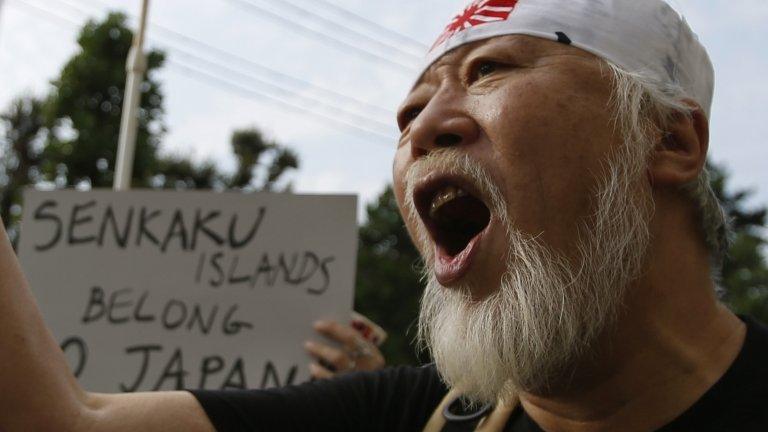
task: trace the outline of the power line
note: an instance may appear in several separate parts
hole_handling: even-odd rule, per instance
[[[207,67],[217,69],[230,75],[234,75],[240,79],[248,80],[265,86],[283,95],[300,99],[304,99],[304,102],[311,102],[336,113],[344,116],[351,117],[360,122],[366,123],[370,126],[379,127],[383,129],[389,129],[391,125],[366,117],[362,116],[316,98],[306,97],[287,89],[274,85],[255,77],[242,73],[227,66],[208,60],[177,47],[171,47],[172,52],[176,54],[196,62],[205,64]]]
[[[242,96],[246,94],[252,99],[259,101],[265,98],[290,110],[297,111],[325,121],[330,121],[352,132],[362,133],[370,138],[372,137],[376,139],[376,144],[391,146],[396,141],[395,137],[389,136],[376,131],[370,130],[348,122],[335,118],[314,110],[294,104],[240,85],[196,68],[178,61],[171,59],[168,64],[179,69],[180,69],[191,77],[215,86],[227,89],[237,95]]]
[[[207,68],[214,68],[238,79],[248,81],[252,84],[268,88],[268,92],[277,92],[278,95],[271,94],[272,97],[278,97],[287,96],[296,99],[302,99],[304,103],[313,103],[342,116],[350,118],[358,124],[360,122],[365,123],[362,127],[369,129],[378,129],[376,133],[385,134],[392,128],[392,123],[385,123],[380,121],[335,105],[326,101],[313,97],[301,94],[293,90],[280,85],[274,84],[257,77],[244,73],[225,64],[218,62],[212,61],[183,48],[166,43],[166,47],[175,54],[190,59],[194,62],[205,64]],[[66,0],[54,0],[86,16],[88,12],[73,5]]]
[[[298,32],[318,39],[328,44],[347,51],[353,52],[358,55],[374,61],[392,66],[397,70],[409,76],[415,74],[416,70],[415,66],[407,65],[359,47],[341,39],[336,38],[313,28],[292,20],[286,18],[265,8],[252,3],[246,0],[226,0],[232,3],[238,5],[247,10],[264,19],[274,22]]]
[[[321,5],[333,11],[339,15],[355,21],[356,23],[361,23],[379,33],[400,40],[401,42],[413,45],[420,53],[426,52],[429,46],[413,38],[383,26],[371,20],[364,16],[351,11],[326,0],[309,0],[309,3],[316,5]]]
[[[33,11],[37,13],[41,14],[50,20],[56,21],[59,24],[63,24],[77,26],[81,26],[78,22],[62,16],[40,7],[33,5],[22,0],[11,0],[14,2],[8,4],[14,4],[17,6],[22,6],[29,11]]]
[[[362,134],[370,138],[374,138],[376,143],[389,145],[396,140],[394,137],[344,121],[315,110],[286,101],[279,98],[222,78],[216,75],[170,58],[169,63],[177,69],[181,69],[188,76],[204,83],[226,89],[237,94],[242,97],[245,93],[251,99],[263,102],[266,99],[291,111],[298,112],[333,123],[340,127],[357,134]],[[64,24],[71,28],[73,26],[79,28],[81,24],[51,11],[29,3],[25,0],[13,0],[13,4],[25,7],[45,18],[54,21],[59,25]]]
[[[196,48],[207,52],[216,57],[233,61],[246,65],[267,76],[278,81],[288,82],[303,89],[309,89],[344,102],[356,105],[361,108],[374,110],[390,118],[394,118],[394,113],[391,109],[384,108],[328,88],[323,87],[278,71],[267,66],[246,58],[222,49],[200,40],[155,23],[151,23],[150,26],[153,30],[166,35],[169,39],[175,39],[187,44],[195,46]],[[112,6],[100,0],[88,0],[110,10]]]
[[[336,99],[341,102],[354,104],[361,108],[369,110],[374,110],[381,114],[393,117],[394,113],[392,110],[346,95],[331,89],[325,88],[274,70],[251,60],[245,58],[220,49],[208,44],[176,32],[167,28],[157,26],[153,24],[152,27],[168,37],[184,40],[197,47],[205,50],[209,53],[220,58],[225,58],[246,64],[251,67],[268,76],[279,81],[286,81],[290,82],[294,85],[318,92]]]
[[[392,123],[385,123],[335,105],[311,96],[303,95],[291,89],[285,87],[242,72],[228,65],[218,62],[212,61],[183,48],[160,41],[169,50],[176,54],[196,62],[205,64],[207,68],[213,68],[235,77],[249,81],[259,86],[268,88],[270,92],[276,92],[281,95],[275,97],[285,96],[302,99],[304,103],[313,103],[321,106],[337,114],[347,117],[351,117],[358,122],[368,123],[367,128],[380,128],[384,130],[388,130],[392,128]],[[72,5],[66,0],[55,0],[83,14],[89,13]],[[387,132],[380,131],[382,134]]]
[[[282,1],[272,3],[276,6],[287,9],[305,17],[310,17],[313,21],[318,22],[325,26],[344,33],[351,34],[352,37],[362,39],[369,43],[396,53],[407,58],[411,61],[417,63],[422,59],[418,56],[401,48],[401,47],[368,35],[348,26],[343,22],[337,20],[333,20],[305,8],[297,5],[291,0],[280,0]],[[250,3],[254,1],[247,0],[241,0]]]

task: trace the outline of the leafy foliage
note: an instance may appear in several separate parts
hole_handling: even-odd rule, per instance
[[[45,184],[56,187],[110,187],[113,181],[126,74],[125,63],[133,36],[122,13],[111,13],[102,22],[88,21],[78,36],[79,52],[66,62],[47,96],[41,99],[30,96],[16,98],[0,117],[4,130],[2,145],[3,162],[0,166],[0,214],[14,243],[17,237],[16,227],[20,214],[21,192],[25,186]],[[160,83],[154,76],[162,68],[165,53],[155,50],[148,53],[147,72],[141,87],[141,97],[132,185],[136,187],[183,189],[216,189],[235,188],[247,191],[276,189],[286,173],[299,167],[298,156],[291,150],[265,138],[257,129],[250,127],[233,133],[231,145],[238,164],[234,175],[222,172],[211,162],[197,163],[182,155],[161,155],[159,148],[165,129],[163,122],[163,95]]]
[[[724,300],[735,312],[750,315],[764,322],[768,322],[768,266],[765,255],[766,241],[761,232],[766,229],[766,208],[748,209],[745,203],[751,192],[743,190],[727,192],[727,172],[722,168],[710,165],[712,176],[712,186],[730,219],[734,232],[732,243],[722,269],[721,282],[725,292]]]
[[[284,148],[273,142],[266,139],[258,129],[251,128],[235,131],[231,139],[232,149],[238,161],[238,168],[235,174],[228,182],[228,188],[253,189],[257,171],[263,171],[259,188],[266,190],[272,190],[277,182],[287,170],[298,168],[299,163],[297,154],[290,149]],[[270,163],[262,163],[266,158]]]
[[[368,220],[360,229],[355,305],[355,309],[372,319],[388,331],[389,336],[382,348],[383,353],[389,364],[417,364],[418,359],[412,343],[415,335],[415,323],[418,312],[418,302],[423,290],[418,270],[421,261],[418,253],[412,243],[399,213],[392,188],[388,186],[375,202],[367,206]]]
[[[132,42],[133,34],[126,26],[126,16],[120,13],[112,13],[102,22],[89,21],[81,31],[77,41],[81,50],[65,64],[59,76],[53,83],[53,89],[46,103],[46,120],[52,132],[44,153],[43,173],[49,178],[63,177],[65,185],[72,186],[85,181],[93,187],[107,187],[112,185],[114,165],[106,162],[115,161],[127,72],[124,65]],[[133,179],[134,186],[141,187],[148,186],[147,181],[157,169],[158,148],[164,129],[162,122],[163,112],[163,97],[155,73],[163,65],[165,54],[156,50],[147,52],[147,71],[141,88]]]
[[[38,181],[40,177],[39,168],[42,136],[45,130],[42,112],[43,103],[33,97],[25,96],[16,99],[12,102],[7,112],[0,114],[0,119],[5,127],[5,132],[1,150],[3,156],[0,174],[0,184],[2,188],[0,195],[0,217],[9,227],[9,234],[15,237],[15,227],[20,216],[20,207],[14,205],[20,201],[20,191],[23,186]]]

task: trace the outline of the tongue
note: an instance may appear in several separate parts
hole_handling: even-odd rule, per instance
[[[443,286],[451,286],[455,282],[461,279],[469,270],[472,264],[473,259],[477,252],[482,234],[473,237],[456,253],[452,254],[442,245],[438,243],[435,244],[435,275],[439,283]]]

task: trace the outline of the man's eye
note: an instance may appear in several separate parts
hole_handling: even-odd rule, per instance
[[[476,81],[496,72],[504,66],[496,62],[490,61],[482,61],[476,65],[473,72],[471,77],[472,81]]]
[[[405,127],[418,117],[422,110],[421,108],[414,107],[404,111],[400,118],[400,122],[401,130],[406,128]]]

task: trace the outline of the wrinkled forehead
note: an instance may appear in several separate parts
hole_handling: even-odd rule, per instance
[[[593,54],[672,93],[683,94],[699,103],[709,116],[714,88],[714,71],[706,50],[683,18],[663,0],[473,0],[458,14],[453,17],[430,49],[414,82],[419,83],[436,62],[450,60],[453,53],[468,45],[505,35],[525,35],[569,45]]]
[[[486,55],[497,56],[502,53],[520,60],[534,61],[538,58],[549,55],[567,53],[571,55],[592,59],[598,59],[595,55],[570,45],[532,36],[514,35],[503,35],[468,43],[446,52],[426,68],[411,89],[411,93],[417,90],[422,83],[438,81],[438,70],[446,68],[457,70],[466,62],[476,57],[482,57]]]

